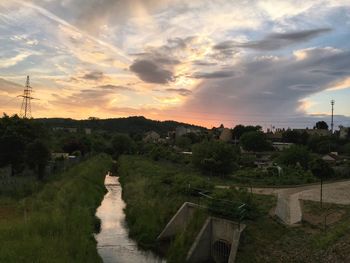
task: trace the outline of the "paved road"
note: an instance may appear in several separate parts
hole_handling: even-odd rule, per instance
[[[310,185],[297,187],[285,188],[252,188],[253,193],[259,194],[270,195],[275,195],[282,194],[288,195],[296,193],[300,193],[300,199],[304,200],[319,201],[320,199],[320,184],[314,184]],[[325,183],[323,186],[323,201],[325,202],[339,204],[350,205],[350,180],[338,182],[330,183]],[[230,188],[227,186],[217,186],[217,188]]]

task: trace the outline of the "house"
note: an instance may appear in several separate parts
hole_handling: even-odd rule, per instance
[[[322,155],[322,160],[326,161],[327,163],[334,164],[338,161],[342,159],[339,157],[337,152],[332,152],[327,154],[323,156]]]
[[[219,137],[219,140],[226,142],[232,141],[233,136],[231,130],[228,128],[223,128]]]
[[[155,143],[159,141],[160,137],[160,136],[157,132],[153,131],[150,131],[146,133],[143,139],[144,142],[149,143]]]
[[[183,126],[178,126],[175,131],[175,138],[178,138],[186,134],[191,133],[199,134],[202,131],[199,129],[191,128],[187,128]]]

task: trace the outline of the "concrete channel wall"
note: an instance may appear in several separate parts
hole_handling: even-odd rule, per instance
[[[208,217],[194,241],[187,255],[187,262],[197,263],[215,260],[215,252],[218,252],[214,245],[222,245],[222,251],[219,251],[219,257],[221,252],[225,258],[225,262],[233,263],[235,260],[240,238],[241,233],[244,229],[245,225],[221,218],[213,217]],[[203,209],[203,207],[193,203],[185,202],[171,219],[158,237],[158,240],[167,240],[184,230],[193,217],[197,209]],[[217,260],[215,262],[221,262],[223,261]]]
[[[213,217],[209,217],[206,221],[201,230],[197,236],[191,248],[188,253],[186,260],[187,262],[196,263],[204,262],[212,260],[216,261],[214,254],[214,246],[216,242],[222,242],[229,245],[231,247],[227,252],[226,258],[228,263],[234,263],[235,261],[241,233],[247,227],[243,224],[239,224],[235,222],[229,220]]]

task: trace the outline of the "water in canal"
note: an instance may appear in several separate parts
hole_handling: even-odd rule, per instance
[[[105,196],[100,206],[97,210],[96,214],[101,220],[101,231],[95,237],[97,241],[97,246],[98,252],[104,263],[149,263],[166,262],[149,251],[143,251],[139,249],[134,241],[128,237],[128,230],[126,225],[124,211],[125,204],[121,197],[121,193],[122,189],[119,183],[118,178],[107,175],[105,181],[105,185],[108,191]]]

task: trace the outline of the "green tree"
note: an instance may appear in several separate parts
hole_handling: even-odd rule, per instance
[[[310,153],[306,147],[298,145],[294,145],[289,148],[282,151],[280,155],[277,159],[277,162],[288,166],[294,166],[298,164],[300,164],[305,170],[306,168],[307,170],[310,159]]]
[[[26,150],[26,162],[28,166],[35,170],[37,174],[39,180],[42,180],[44,176],[45,172],[45,168],[50,158],[50,151],[48,147],[41,141],[39,140],[35,140],[34,142],[27,145]]]
[[[342,148],[342,152],[347,155],[350,156],[350,142],[348,143],[346,143]]]
[[[234,127],[232,131],[233,137],[233,138],[240,139],[241,136],[245,133],[253,131],[261,131],[262,127],[260,126],[246,126],[239,124]]]
[[[302,132],[297,131],[289,129],[284,132],[283,132],[282,136],[283,142],[293,143],[306,145],[308,140],[309,136],[306,131]]]
[[[240,142],[244,150],[251,151],[263,151],[271,149],[271,144],[267,141],[263,132],[259,131],[251,131],[243,134],[240,139]]]
[[[237,157],[233,147],[231,145],[224,143],[220,141],[205,141],[201,143],[195,144],[192,148],[192,161],[195,166],[204,172],[208,172],[213,175],[214,174],[227,174],[233,171]]]
[[[11,165],[12,171],[12,176],[16,173],[21,171],[25,165],[25,149],[28,144],[34,141],[38,138],[42,138],[46,140],[48,136],[47,130],[39,124],[34,122],[32,119],[22,119],[15,115],[11,117],[4,115],[0,120],[0,166]]]
[[[323,129],[328,130],[328,124],[324,121],[318,121],[315,125],[315,127],[313,128],[318,129]]]
[[[129,154],[134,152],[135,148],[136,147],[134,142],[128,135],[122,134],[118,134],[114,136],[113,137],[111,142],[113,151],[113,157],[116,158],[123,154]]]
[[[317,160],[313,160],[310,164],[310,169],[314,176],[319,178],[320,180],[320,204],[322,208],[323,200],[322,201],[323,194],[323,180],[327,178],[331,177],[334,175],[334,171],[333,170],[329,165],[328,163],[321,159],[315,159]]]
[[[180,148],[185,150],[190,148],[192,142],[191,139],[185,136],[181,136],[178,138],[176,138],[175,143],[179,148],[180,146]]]

